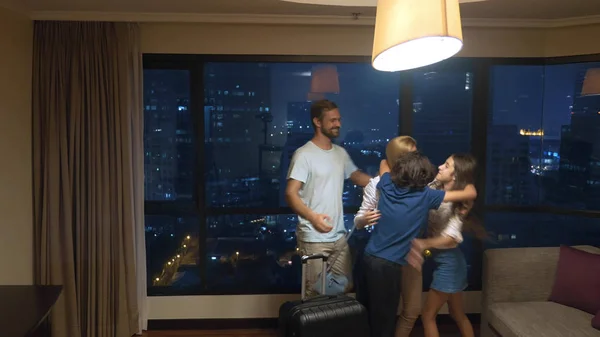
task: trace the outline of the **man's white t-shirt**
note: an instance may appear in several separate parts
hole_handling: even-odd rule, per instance
[[[334,242],[341,238],[346,232],[343,216],[343,204],[342,199],[344,180],[349,178],[357,168],[344,148],[332,143],[332,149],[326,150],[322,149],[310,141],[294,152],[289,168],[287,178],[297,180],[303,183],[303,187],[299,190],[299,195],[306,206],[316,213],[328,215],[331,219],[329,224],[334,228],[329,232],[323,233],[316,231],[308,220],[298,216],[299,221],[296,232],[297,240],[305,242]]]

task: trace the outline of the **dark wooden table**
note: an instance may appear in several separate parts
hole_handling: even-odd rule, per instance
[[[58,299],[62,291],[63,286],[17,286],[7,285],[5,286],[0,286],[0,336],[5,337],[25,337],[32,336],[38,328],[46,319],[52,308]]]

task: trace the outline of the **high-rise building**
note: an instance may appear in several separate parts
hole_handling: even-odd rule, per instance
[[[537,196],[534,176],[531,171],[532,168],[529,155],[529,138],[520,134],[517,125],[491,125],[488,130],[488,151],[486,171],[486,195],[488,204],[505,204],[520,205],[535,204],[537,201]]]
[[[259,187],[259,162],[261,147],[268,142],[267,127],[271,120],[271,83],[269,63],[209,63],[205,65],[204,93],[205,119],[208,123],[205,138],[205,166],[207,174],[207,197],[214,206],[234,205],[241,207],[248,207],[262,204],[263,193]]]
[[[145,200],[170,200],[191,198],[195,179],[193,175],[195,146],[193,138],[193,125],[189,108],[189,74],[185,71],[173,71],[147,70],[144,74],[144,133],[145,163]]]
[[[451,153],[468,151],[470,144],[472,97],[472,72],[433,72],[415,73],[415,90],[413,105],[413,133],[418,143],[419,149],[428,156],[433,163],[437,165],[442,164]]]
[[[586,204],[588,208],[597,208],[600,201],[600,95],[582,96],[581,92],[586,71],[582,70],[578,75],[574,90],[574,100],[571,115],[571,124],[563,127],[561,136],[562,140],[560,158],[560,184],[565,190],[563,195]]]

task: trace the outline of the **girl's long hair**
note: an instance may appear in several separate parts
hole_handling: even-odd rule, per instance
[[[451,190],[461,190],[470,184],[475,185],[475,172],[477,165],[477,161],[472,155],[464,153],[456,153],[451,156],[454,162],[454,184]],[[463,202],[456,203],[453,203],[453,212],[460,217],[463,222],[463,232],[469,232],[479,239],[484,240],[489,238],[489,235],[479,219],[472,213],[469,203]]]

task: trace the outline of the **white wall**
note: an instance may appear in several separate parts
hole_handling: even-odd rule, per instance
[[[32,138],[31,93],[33,24],[31,20],[19,14],[0,8],[0,157],[3,161],[0,165],[0,242],[0,285],[13,284],[33,284],[33,235],[32,190]]]

